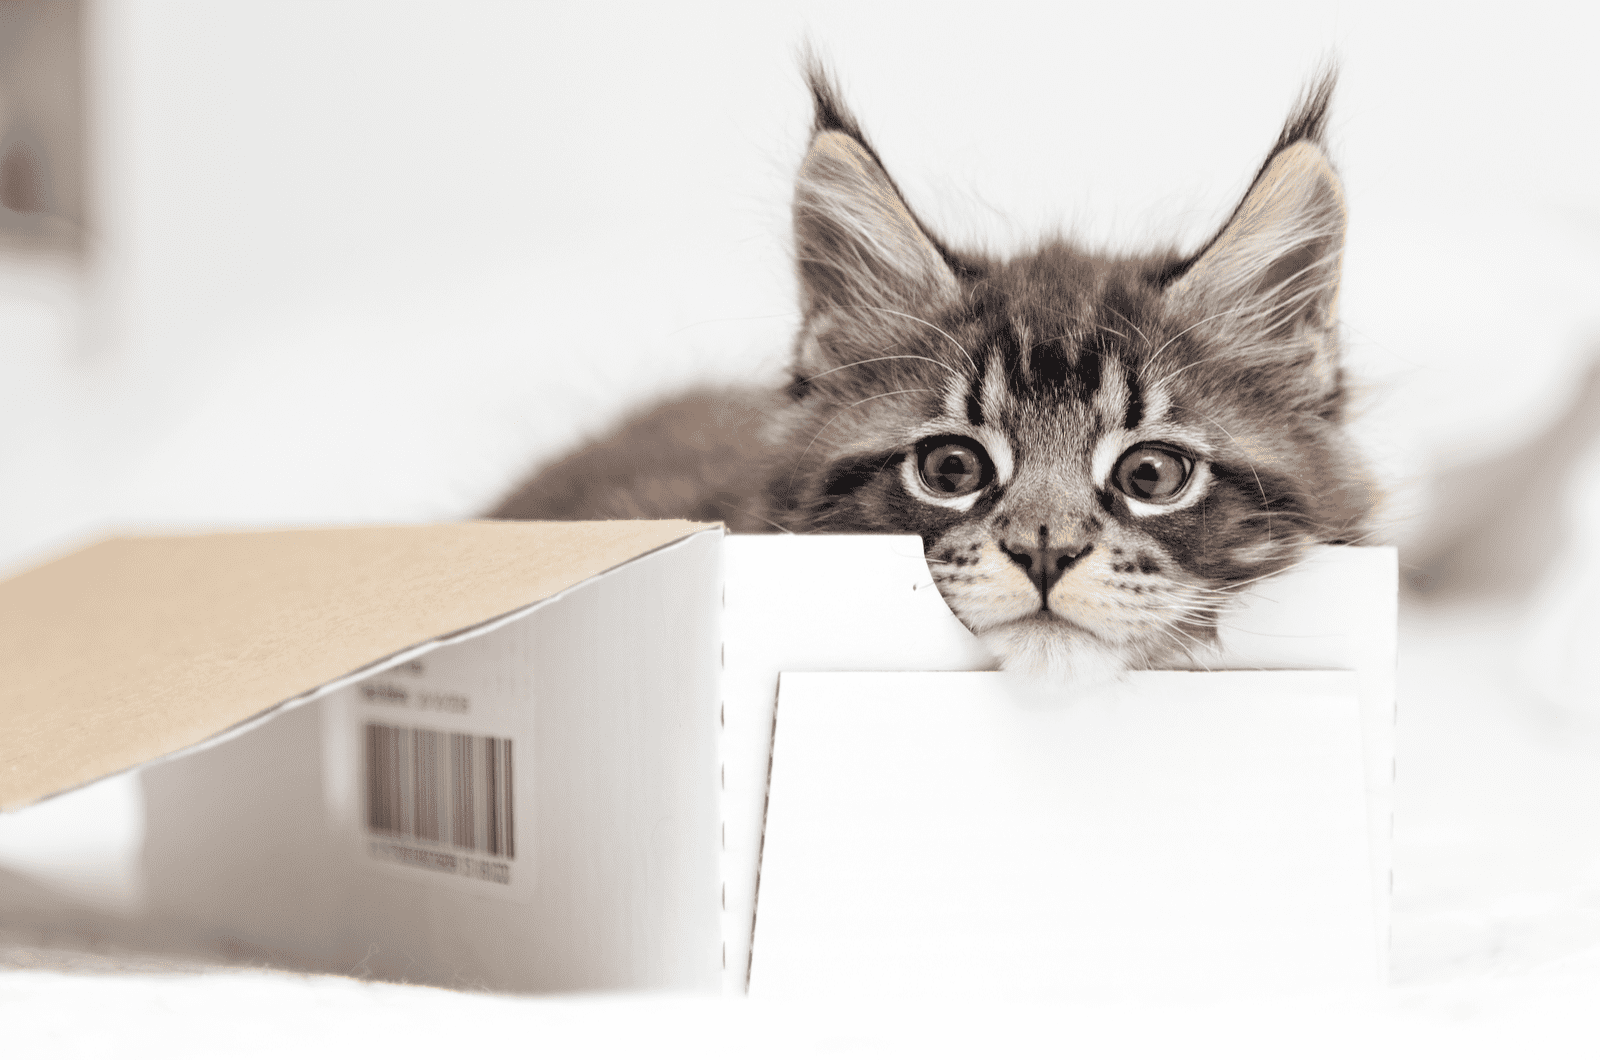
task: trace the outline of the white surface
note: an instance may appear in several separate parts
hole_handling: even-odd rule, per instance
[[[1398,558],[1393,548],[1324,548],[1312,549],[1303,561],[1285,575],[1258,583],[1243,594],[1237,610],[1223,616],[1219,626],[1221,643],[1220,660],[1209,665],[1238,669],[1344,669],[1356,672],[1361,704],[1375,895],[1386,896],[1379,904],[1381,944],[1386,951],[1390,942],[1388,896],[1392,890],[1394,778],[1395,763]]]
[[[1092,698],[1028,700],[1004,674],[784,674],[780,685],[750,984],[751,998],[1076,999],[1202,997],[1378,985],[1381,976],[1371,887],[1360,705],[1352,672],[1140,673]]]
[[[728,989],[737,992],[743,985],[749,945],[778,673],[782,671],[869,670],[931,671],[984,669],[994,665],[974,636],[955,619],[934,588],[918,538],[904,537],[733,535],[726,539],[724,718],[723,734],[725,934],[728,944]],[[1387,948],[1393,760],[1396,571],[1394,551],[1386,548],[1319,548],[1294,570],[1251,588],[1223,622],[1221,651],[1195,665],[1214,668],[1345,669],[1358,674],[1366,757],[1373,894],[1378,898],[1380,947]]]
[[[955,618],[934,587],[919,539],[912,537],[729,535],[725,540],[723,782],[726,970],[725,985],[730,993],[741,994],[746,986],[778,677],[782,670],[979,670],[995,665],[972,633]]]
[[[107,910],[137,912],[143,900],[141,861],[144,832],[143,797],[137,775],[131,771],[61,795],[20,812],[0,814],[0,869],[14,869],[73,899]]]
[[[0,976],[0,1001],[8,1042],[20,1055],[206,1057],[223,1041],[242,1057],[347,1056],[356,1049],[425,1056],[463,1040],[513,1054],[538,1048],[590,1055],[850,1055],[974,1055],[987,1049],[1031,1056],[1073,1044],[1096,1056],[1363,1057],[1593,1057],[1600,1047],[1600,730],[1537,699],[1520,684],[1511,653],[1519,627],[1515,614],[1460,609],[1413,614],[1402,626],[1396,834],[1395,986],[1387,991],[1184,1005],[1157,1001],[1022,1008],[973,1002],[917,1005],[707,1004],[626,997],[597,1000],[504,997],[275,972],[71,974],[26,970],[30,963],[55,966],[53,953],[33,943],[3,951],[12,968]],[[85,816],[75,828],[88,835],[96,822]]]
[[[1600,330],[1600,137],[1591,73],[1596,11],[1557,0],[1451,19],[1420,3],[1037,6],[768,5],[574,8],[481,6],[453,24],[425,6],[111,2],[97,6],[99,50],[111,59],[93,109],[118,140],[97,145],[109,197],[148,197],[99,242],[120,307],[152,305],[159,328],[106,304],[62,271],[7,264],[0,277],[0,567],[116,519],[188,526],[440,518],[474,513],[524,468],[664,385],[776,369],[792,319],[785,211],[807,119],[790,52],[802,28],[829,49],[891,169],[931,221],[1004,247],[1033,237],[1041,218],[1127,245],[1203,233],[1241,192],[1306,71],[1331,47],[1345,62],[1333,133],[1353,212],[1343,306],[1361,383],[1359,432],[1385,458],[1398,506],[1426,507],[1428,467],[1532,435]],[[246,1055],[435,1054],[470,1037],[487,1048],[706,1055],[1011,1051],[1068,1040],[1099,1056],[1594,1056],[1600,993],[1600,732],[1534,691],[1510,657],[1528,616],[1499,608],[1414,614],[1402,630],[1396,849],[1395,992],[1192,1007],[1061,1008],[1027,1014],[976,1006],[908,1014],[500,998],[260,972],[188,977],[7,972],[0,980],[6,1043],[20,1055]],[[116,818],[85,810],[74,830],[86,837]]]
[[[0,1011],[7,1013],[6,1044],[21,1055],[61,1057],[210,1057],[223,1047],[231,1058],[384,1056],[427,1057],[469,1048],[512,1056],[654,1057],[991,1056],[1015,1057],[1084,1055],[1114,1060],[1216,1057],[1232,1060],[1362,1060],[1592,1058],[1600,1043],[1593,1012],[1600,962],[1591,960],[1542,971],[1512,982],[1478,982],[1377,994],[1335,993],[1302,998],[1243,998],[1212,1004],[1009,1005],[978,1002],[831,1005],[635,997],[530,999],[244,971],[197,977],[100,977],[17,971],[0,980]]]

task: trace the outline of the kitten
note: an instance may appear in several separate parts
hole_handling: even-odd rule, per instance
[[[1343,429],[1346,392],[1335,316],[1346,220],[1342,188],[1322,145],[1333,74],[1313,85],[1293,112],[1245,196],[1218,233],[1194,254],[1106,255],[1048,237],[1030,252],[1003,259],[950,248],[916,217],[821,67],[808,70],[815,114],[810,146],[797,177],[793,211],[801,315],[789,384],[781,391],[700,392],[638,415],[610,436],[544,470],[498,506],[492,517],[542,519],[683,517],[727,522],[732,530],[920,534],[935,581],[952,610],[1012,668],[1056,680],[1088,681],[1121,669],[1159,666],[1214,643],[1218,616],[1238,588],[1284,570],[1313,542],[1347,542],[1360,533],[1372,503],[1366,478]]]

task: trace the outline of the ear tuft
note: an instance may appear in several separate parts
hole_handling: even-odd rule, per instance
[[[1311,88],[1287,122],[1278,142],[1231,218],[1197,256],[1176,269],[1167,294],[1176,304],[1211,321],[1210,328],[1243,349],[1284,355],[1293,361],[1309,348],[1312,372],[1320,389],[1337,386],[1337,307],[1346,225],[1346,209],[1342,185],[1321,144],[1333,81],[1331,73]]]
[[[821,309],[876,309],[899,310],[941,304],[960,292],[956,278],[935,244],[927,236],[872,153],[854,137],[842,131],[827,130],[816,135],[797,179],[794,208],[796,246],[805,314]]]
[[[1298,103],[1288,118],[1270,155],[1269,160],[1279,152],[1303,139],[1324,147],[1329,107],[1337,81],[1337,72],[1330,65],[1306,87]]]
[[[802,64],[807,84],[812,96],[814,110],[813,135],[827,131],[837,131],[845,133],[864,145],[868,143],[858,123],[843,102],[835,81],[820,58],[808,47],[802,52]]]
[[[808,57],[807,75],[815,107],[813,138],[797,177],[793,210],[797,261],[804,314],[809,317],[838,310],[869,327],[893,326],[895,313],[914,313],[941,305],[959,295],[959,284],[943,252],[917,220],[816,58]]]
[[[1346,221],[1343,188],[1320,146],[1302,140],[1278,152],[1268,163],[1227,225],[1169,290],[1173,298],[1208,302],[1214,311],[1237,307],[1240,319],[1234,325],[1252,325],[1266,336],[1283,333],[1302,322],[1325,328],[1334,325]]]

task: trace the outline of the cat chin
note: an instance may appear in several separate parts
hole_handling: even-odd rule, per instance
[[[1086,631],[1059,620],[1025,619],[988,630],[980,634],[980,641],[1000,659],[1003,669],[1024,685],[1046,690],[1081,692],[1111,684],[1127,671],[1134,660],[1133,653],[1104,642]]]

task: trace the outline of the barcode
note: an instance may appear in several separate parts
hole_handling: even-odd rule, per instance
[[[365,736],[367,824],[370,831],[439,843],[509,859],[515,856],[512,750],[511,739],[367,723]]]

